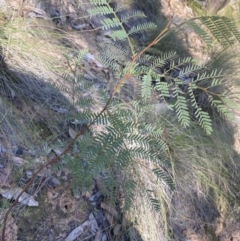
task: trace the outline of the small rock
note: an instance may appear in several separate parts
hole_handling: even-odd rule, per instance
[[[77,190],[73,192],[73,194],[76,199],[80,199],[81,197],[81,195],[79,191]]]
[[[89,220],[91,228],[92,235],[93,234],[94,234],[98,231],[98,227],[99,228],[96,220],[92,212],[89,216]]]
[[[81,30],[88,27],[88,25],[86,24],[79,24],[74,21],[71,23],[71,27],[76,30]]]
[[[66,241],[73,241],[78,238],[82,233],[83,235],[84,229],[85,227],[89,226],[89,221],[85,221],[84,223],[73,230],[68,236],[65,240]]]
[[[96,220],[100,227],[101,225],[102,227],[103,222],[107,221],[106,220],[106,219],[102,211],[101,210],[97,210],[97,209],[93,211],[94,216]]]
[[[4,148],[1,144],[0,147],[0,153],[4,153],[7,152],[6,148]]]
[[[55,186],[60,186],[61,184],[61,183],[56,177],[52,177],[49,181],[50,185]]]
[[[102,239],[102,241],[107,241],[107,235],[105,234],[103,234]]]
[[[100,202],[100,200],[102,196],[103,195],[99,192],[97,192],[97,193],[89,197],[89,201],[93,206],[93,203]]]
[[[16,156],[24,155],[23,154],[23,150],[20,148],[18,148],[16,152]]]
[[[30,179],[32,177],[33,173],[32,171],[28,170],[26,172],[27,179],[28,177]]]
[[[91,196],[90,192],[88,191],[86,191],[84,195],[85,195],[86,198],[90,198]]]

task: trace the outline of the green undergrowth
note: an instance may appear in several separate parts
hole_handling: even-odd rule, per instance
[[[176,219],[173,213],[178,212],[180,213],[184,210],[175,210],[174,202],[181,198],[183,207],[185,203],[191,202],[193,213],[195,208],[201,213],[202,219],[200,218],[202,224],[212,227],[216,224],[216,218],[220,216],[225,219],[232,219],[236,218],[236,208],[239,204],[239,193],[237,190],[240,180],[237,173],[239,172],[239,155],[234,148],[234,137],[235,130],[232,124],[223,120],[219,117],[213,121],[213,132],[211,136],[205,135],[200,128],[196,125],[191,126],[190,128],[184,129],[176,123],[175,116],[174,118],[171,112],[164,116],[152,113],[151,120],[164,130],[164,141],[168,146],[171,163],[173,179],[175,184],[175,190],[173,194],[174,199],[164,199],[164,206],[163,210],[169,210],[165,214],[166,221],[168,224],[167,233],[171,236],[171,229],[185,218],[184,214]],[[157,189],[161,194],[163,190]],[[180,192],[180,197],[177,196]],[[161,218],[164,219],[164,214]],[[154,225],[154,222],[150,224]]]
[[[239,169],[238,163],[239,157],[233,147],[232,133],[233,131],[223,123],[217,123],[214,134],[210,137],[202,135],[202,134],[197,127],[187,131],[179,131],[177,135],[174,131],[169,133],[170,137],[170,144],[175,148],[172,148],[175,161],[174,166],[175,173],[178,185],[182,186],[183,189],[187,187],[195,189],[197,187],[198,191],[207,197],[211,190],[215,193],[211,198],[215,199],[214,195],[217,196],[222,195],[230,202],[236,199],[235,189],[239,182],[239,181],[236,175]],[[191,185],[187,185],[190,181]]]
[[[71,103],[55,87],[56,81],[61,82],[61,76],[67,68],[65,63],[66,59],[65,54],[67,55],[72,49],[59,44],[64,38],[64,34],[58,32],[51,20],[33,19],[26,19],[18,17],[9,16],[9,12],[4,17],[4,22],[1,26],[1,36],[0,40],[1,50],[1,65],[0,72],[1,80],[0,84],[1,100],[1,131],[5,141],[9,142],[9,146],[19,144],[32,149],[39,145],[41,146],[44,142],[62,133],[62,130],[59,129],[62,124],[61,119],[63,118],[62,111],[67,112],[70,108]]]

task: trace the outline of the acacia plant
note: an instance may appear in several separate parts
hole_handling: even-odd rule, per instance
[[[118,191],[124,196],[122,206],[124,210],[128,210],[133,204],[135,193],[140,190],[144,197],[146,197],[153,209],[159,211],[161,204],[155,195],[155,191],[149,184],[148,180],[143,180],[138,174],[137,167],[146,168],[150,178],[160,185],[166,185],[170,191],[174,189],[174,183],[172,173],[171,160],[168,147],[164,140],[164,130],[153,123],[146,120],[149,113],[149,100],[153,95],[158,97],[160,101],[168,106],[171,112],[185,128],[189,128],[193,122],[198,123],[209,136],[213,132],[211,117],[212,110],[216,111],[223,117],[231,116],[228,106],[231,102],[227,91],[223,91],[224,76],[220,70],[209,70],[207,66],[197,64],[196,60],[189,57],[179,59],[176,52],[171,51],[163,52],[153,47],[171,32],[177,29],[170,29],[171,20],[156,38],[145,47],[137,44],[134,38],[135,34],[151,30],[156,27],[154,23],[148,22],[126,28],[133,18],[140,19],[145,17],[141,11],[127,11],[108,0],[90,0],[91,6],[86,10],[90,16],[100,15],[105,17],[101,22],[103,30],[110,30],[109,38],[113,41],[107,48],[112,51],[106,51],[106,46],[102,46],[104,50],[99,60],[114,73],[117,80],[111,93],[104,91],[101,97],[102,107],[101,111],[92,111],[96,101],[89,96],[82,97],[81,93],[86,92],[86,88],[91,88],[82,74],[66,75],[65,80],[73,84],[74,103],[80,111],[73,116],[68,116],[69,120],[82,127],[75,135],[72,140],[61,154],[41,165],[5,214],[2,235],[2,241],[4,241],[6,221],[12,209],[18,202],[19,198],[29,187],[39,172],[45,167],[58,163],[61,157],[71,171],[73,178],[73,190],[90,188],[94,178],[101,176],[103,184],[102,193],[115,204]],[[231,46],[236,40],[240,42],[240,34],[233,21],[225,17],[219,17],[205,16],[184,22],[179,28],[185,23],[192,28],[209,46],[214,38],[224,47]],[[134,99],[127,102],[120,98],[115,98],[125,82],[132,78],[135,79],[138,91]],[[78,61],[81,62],[86,52],[82,50],[78,56]],[[94,133],[93,126],[101,126],[100,131]],[[120,65],[123,59],[129,59],[125,64]],[[67,154],[71,151],[71,155]]]

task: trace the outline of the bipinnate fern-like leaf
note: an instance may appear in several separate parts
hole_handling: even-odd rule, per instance
[[[209,48],[212,47],[212,40],[208,33],[203,29],[198,25],[200,24],[198,24],[193,21],[189,21],[188,23],[187,21],[187,25],[190,27],[191,27],[192,30],[194,30],[194,32],[198,34],[201,38],[207,45]]]
[[[226,117],[231,115],[223,102],[218,101],[219,92],[219,87],[223,86],[224,78],[221,71],[214,69],[210,72],[206,66],[197,64],[196,60],[188,57],[178,59],[172,54],[163,54],[156,51],[157,57],[147,57],[146,61],[141,63],[152,67],[151,69],[140,68],[143,74],[141,86],[141,95],[144,100],[148,99],[151,95],[153,89],[158,92],[163,101],[168,102],[171,100],[168,106],[175,110],[178,121],[185,127],[189,127],[193,119],[198,122],[200,126],[204,129],[207,134],[211,134],[212,130],[211,117],[205,108],[205,104],[208,103],[213,106],[220,114]],[[203,93],[198,96],[197,98],[197,93]],[[150,64],[147,63],[148,60]]]
[[[119,41],[127,40],[132,53],[130,54],[134,57],[135,53],[134,47],[130,36],[137,33],[141,33],[145,31],[156,29],[157,25],[153,23],[148,21],[131,26],[129,30],[126,29],[125,26],[129,21],[130,19],[137,18],[145,18],[145,14],[139,10],[127,11],[124,7],[123,9],[119,3],[115,9],[110,5],[110,2],[106,1],[89,1],[94,6],[86,10],[91,17],[97,15],[102,15],[106,17],[100,20],[103,30],[110,30],[113,32],[109,36],[114,40],[121,40]],[[124,9],[124,13],[120,13]]]
[[[102,28],[105,30],[108,30],[116,27],[120,27],[121,25],[121,21],[120,23],[119,19],[115,18],[109,19],[111,18],[107,18],[101,21],[101,22],[103,26]],[[126,32],[125,34],[127,35]]]
[[[157,26],[153,23],[149,22],[141,24],[140,25],[134,26],[128,31],[128,35],[132,35],[131,34],[143,32],[147,30],[147,31],[156,29]]]
[[[151,205],[153,210],[156,210],[154,211],[159,212],[161,208],[159,200],[158,201],[155,197],[154,199],[153,193],[154,195],[154,191],[152,190],[147,189],[144,193],[147,201],[148,201],[149,205]]]
[[[225,105],[229,108],[229,112],[231,109],[240,110],[240,108],[238,104],[231,99],[229,97],[226,93],[225,94],[221,96],[221,99]]]
[[[236,41],[240,44],[240,32],[236,26],[234,20],[224,16],[204,16],[197,18],[197,20],[201,21],[202,26],[196,23],[196,19],[194,19],[189,21],[187,21],[187,25],[191,27],[206,43],[210,48],[211,46],[211,39],[213,38],[217,40],[219,44],[223,46],[223,47],[227,47],[233,45]],[[206,28],[211,34],[210,36],[205,30]]]
[[[109,0],[90,0],[90,3],[95,5],[99,5],[108,4],[109,2]]]
[[[190,117],[188,109],[187,101],[185,97],[181,95],[176,91],[175,93],[177,93],[176,101],[174,105],[175,111],[176,109],[176,114],[179,121],[184,127],[188,127],[190,124]]]
[[[69,120],[74,119],[76,124],[91,124],[94,120],[96,124],[100,125],[104,125],[108,123],[108,115],[107,117],[106,113],[94,113],[90,110],[87,110],[80,112],[73,116],[69,116]],[[83,107],[84,106],[86,107],[85,101],[84,101],[82,106],[80,100],[78,100],[77,103]],[[87,105],[88,107],[90,106],[88,105]],[[89,102],[88,104],[90,104]]]
[[[109,7],[106,5],[107,6],[101,5],[97,6],[96,7],[87,9],[87,10],[91,17],[92,16],[99,14],[102,15],[106,15],[114,13],[113,9]],[[111,20],[110,18],[109,20]]]
[[[120,16],[121,21],[125,23],[131,19],[135,18],[138,19],[142,18],[146,18],[146,16],[142,11],[136,10],[131,10],[125,13]]]
[[[188,90],[188,92],[190,97],[191,103],[191,105],[194,109],[194,114],[196,118],[197,118],[200,125],[205,131],[209,136],[212,132],[213,131],[212,126],[211,119],[208,113],[203,111],[201,107],[199,107],[197,103],[194,95],[193,92],[192,88],[189,85]]]
[[[117,163],[117,167],[118,165],[120,169],[124,169],[125,168],[129,165],[129,161],[131,157],[129,150],[125,149],[120,149],[122,150],[119,150],[118,154],[115,158],[115,162]]]
[[[86,108],[86,107],[90,107],[94,104],[94,100],[95,101],[93,97],[81,97],[76,101],[76,105],[77,105],[81,106],[80,105]]]
[[[159,94],[163,99],[171,97],[170,96],[170,91],[169,93],[170,87],[170,85],[166,82],[161,82],[160,79],[158,79],[156,80],[155,91],[156,89],[159,93]]]
[[[198,73],[198,72],[203,70],[204,68],[204,66],[200,65],[198,65],[193,62],[194,63],[182,68],[179,73],[178,77],[179,79],[183,79],[189,76],[195,74],[193,73]]]
[[[146,99],[150,98],[152,89],[152,79],[151,74],[149,71],[147,74],[143,76],[143,80],[141,86],[141,93],[142,97]]]
[[[124,184],[124,192],[123,190],[124,196],[124,210],[128,210],[132,207],[133,207],[135,196],[136,189],[137,185],[135,181],[131,179],[127,180]]]
[[[199,123],[204,130],[205,130],[206,134],[210,135],[211,134],[213,130],[212,129],[212,124],[211,119],[208,113],[204,111],[203,111],[201,107],[199,107],[195,110],[194,114],[198,120]]]
[[[157,55],[157,57],[153,59],[151,66],[152,69],[156,69],[154,68],[158,67],[162,68],[163,67],[168,63],[176,58],[177,56],[175,51],[168,51],[170,52],[162,53],[161,53],[159,57]]]
[[[122,41],[121,43],[117,42],[113,42],[110,44],[102,44],[101,47],[101,54],[98,59],[103,65],[108,67],[108,68],[112,69],[116,77],[120,78],[121,74],[122,76],[121,67],[121,63],[125,63],[126,61],[126,57],[131,55],[131,50],[128,46],[127,41]]]
[[[168,174],[167,176],[165,170],[159,167],[157,167],[152,170],[155,175],[156,176],[158,180],[164,180],[164,182],[172,189],[170,190],[174,190],[175,186],[174,185],[172,178],[169,178]]]
[[[86,50],[88,49],[83,49],[79,51],[78,54],[77,59],[79,63],[82,63],[83,60],[88,51]]]
[[[215,99],[211,96],[209,96],[209,100],[213,107],[215,107],[221,115],[221,116],[225,117],[229,119],[232,119],[233,117],[233,113],[229,107],[224,101],[225,100],[224,96],[220,96],[221,99]]]
[[[156,128],[156,126],[152,126],[151,124],[145,124],[144,126],[147,132],[148,133],[149,133],[155,137],[156,138],[160,138],[162,136],[163,130],[160,128]]]
[[[128,35],[125,30],[119,29],[121,30],[116,30],[111,33],[110,36],[112,39],[117,40],[123,40],[127,38],[128,36]]]
[[[137,145],[147,149],[151,148],[149,146],[151,139],[150,137],[141,135],[142,134],[130,134],[127,139],[128,143],[133,146],[134,144],[135,146],[137,142]]]

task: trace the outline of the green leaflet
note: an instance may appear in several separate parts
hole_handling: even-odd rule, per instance
[[[149,71],[147,74],[143,76],[143,81],[141,85],[141,94],[144,99],[146,99],[150,98],[151,94],[152,86],[152,79],[151,74]]]
[[[177,95],[177,99],[175,104],[174,107],[176,111],[177,117],[179,121],[184,127],[188,127],[190,124],[190,117],[188,109],[187,100],[182,96],[178,94]]]
[[[148,202],[152,207],[152,209],[158,212],[161,210],[159,209],[161,209],[159,200],[158,200],[153,197],[154,195],[154,191],[152,190],[146,190],[145,193],[144,192],[146,198]]]
[[[212,132],[213,131],[212,126],[211,119],[208,113],[203,111],[201,107],[199,107],[196,101],[195,97],[193,93],[193,91],[189,86],[188,88],[188,92],[191,100],[191,104],[194,108],[194,114],[196,118],[197,118],[200,125],[205,131],[209,136]]]
[[[106,6],[97,6],[93,8],[91,8],[87,10],[91,17],[92,16],[99,14],[102,15],[106,15],[110,14],[114,12],[113,9]],[[112,21],[110,20],[110,18],[108,22]]]
[[[187,22],[187,25],[193,29],[191,30],[195,30],[193,31],[198,34],[205,42],[209,48],[212,47],[212,40],[210,36],[208,35],[210,34],[205,33],[207,32],[200,27],[202,26],[200,26],[196,23],[194,21],[191,21]]]
[[[137,10],[133,10],[129,11],[123,14],[123,16],[122,14],[120,18],[122,22],[126,22],[131,19],[134,18],[138,19],[141,18],[146,18],[145,14],[141,11]]]
[[[216,16],[203,16],[196,19],[201,21],[202,25],[208,29],[211,33],[211,35],[210,35],[203,29],[201,25],[197,24],[195,19],[193,20],[187,21],[187,25],[191,27],[205,42],[208,46],[208,47],[212,47],[211,46],[212,39],[216,39],[221,46],[225,47],[230,46],[234,44],[236,40],[237,41],[240,42],[240,33],[236,26],[236,25],[232,19],[226,17]]]
[[[129,30],[128,35],[135,34],[133,33],[138,33],[148,30],[153,30],[157,27],[154,23],[148,22],[149,23],[145,23],[135,26],[134,26]]]

